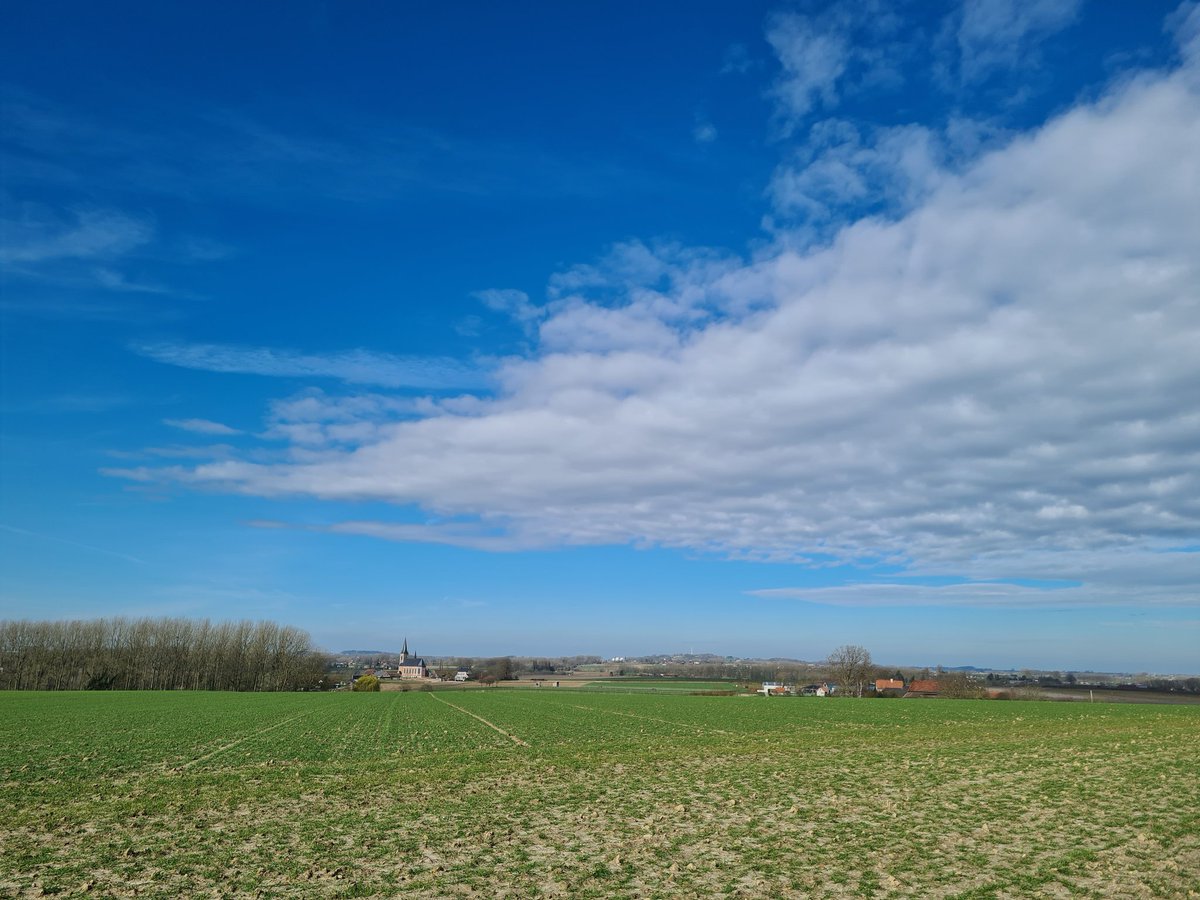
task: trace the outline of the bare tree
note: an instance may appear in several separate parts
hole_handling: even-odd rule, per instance
[[[964,671],[943,671],[939,666],[938,679],[938,692],[942,697],[956,699],[970,699],[979,698],[984,696],[983,686]]]
[[[843,645],[832,652],[828,658],[826,663],[842,693],[861,697],[866,686],[872,679],[874,667],[870,654],[865,648],[857,645]]]
[[[309,636],[299,629],[268,622],[211,623],[184,619],[114,619],[50,622],[0,621],[0,689],[245,690],[299,690],[316,686],[326,666],[326,658],[312,648]]]

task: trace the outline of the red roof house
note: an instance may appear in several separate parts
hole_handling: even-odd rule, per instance
[[[936,695],[939,691],[939,686],[937,681],[933,679],[918,679],[912,681],[908,686],[906,696],[921,695]]]

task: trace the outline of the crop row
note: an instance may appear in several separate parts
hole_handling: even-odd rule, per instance
[[[0,895],[31,896],[94,884],[94,894],[265,893],[277,896],[532,895],[551,890],[575,896],[767,895],[771,896],[1092,893],[1183,895],[1200,887],[1200,774],[1194,750],[1200,731],[1200,710],[1172,707],[1026,703],[868,701],[615,694],[545,689],[317,695],[171,694],[0,694]]]

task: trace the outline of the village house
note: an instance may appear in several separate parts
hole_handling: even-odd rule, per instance
[[[891,692],[895,695],[903,694],[906,685],[902,679],[882,678],[876,680],[875,685],[875,691],[878,693]]]
[[[801,690],[801,694],[807,696],[818,696],[823,697],[832,695],[837,687],[831,683],[824,682],[817,684],[811,684],[804,686]]]
[[[414,655],[409,652],[406,637],[400,655],[396,673],[399,678],[428,678],[428,670],[425,660]]]
[[[939,685],[936,679],[917,679],[910,682],[904,697],[911,697],[936,696],[939,692]]]
[[[795,686],[781,682],[763,681],[758,692],[766,696],[783,696],[795,693]]]

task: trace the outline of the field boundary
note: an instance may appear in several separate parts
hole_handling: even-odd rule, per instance
[[[529,744],[490,721],[470,711],[450,702],[437,697],[436,694],[431,692],[429,696],[436,701],[459,711],[473,718],[503,735],[520,746],[529,747]]]

